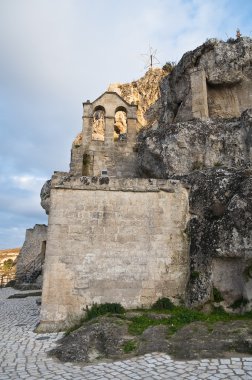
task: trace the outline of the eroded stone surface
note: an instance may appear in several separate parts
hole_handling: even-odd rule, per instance
[[[47,225],[37,225],[32,228],[26,230],[26,234],[24,243],[17,258],[16,271],[16,281],[18,284],[22,283],[31,282],[35,282],[37,278],[42,272],[42,266],[44,262],[45,258],[46,243],[47,237]]]
[[[186,227],[188,208],[188,191],[177,181],[172,181],[137,179],[120,179],[105,177],[93,177],[67,178],[63,181],[64,176],[59,174],[52,179],[51,204],[42,300],[41,320],[45,327],[52,321],[59,325],[65,324],[72,315],[81,315],[85,307],[95,303],[118,302],[127,308],[134,308],[141,305],[148,306],[155,302],[159,297],[184,298],[189,266],[188,260],[187,237],[183,232]]]
[[[43,186],[40,193],[41,203],[41,207],[45,210],[47,215],[49,214],[50,206],[50,194],[51,184],[51,180],[47,180]]]
[[[229,120],[209,120],[205,121],[197,120],[173,124],[161,125],[156,130],[149,129],[142,131],[139,136],[138,164],[140,173],[145,177],[167,178],[172,175],[187,174],[195,170],[216,167],[238,168],[246,166],[251,162],[252,134],[252,111],[251,109],[244,112],[240,118]]]
[[[227,118],[238,117],[243,111],[252,106],[251,100],[252,88],[251,82],[252,74],[251,66],[252,44],[251,38],[247,37],[242,37],[235,40],[225,42],[214,39],[210,39],[196,49],[185,54],[169,76],[165,77],[161,83],[161,116],[159,120],[160,124],[190,120],[197,118],[204,119],[208,117],[213,118],[220,117]]]
[[[147,71],[143,77],[137,80],[130,83],[122,84],[116,83],[110,85],[108,91],[114,91],[118,93],[124,99],[129,103],[135,103],[138,107],[137,112],[138,124],[139,122],[138,128],[148,125],[152,125],[156,122],[159,115],[159,110],[160,104],[157,102],[161,93],[159,87],[161,81],[168,73],[160,68],[155,68],[151,68]]]

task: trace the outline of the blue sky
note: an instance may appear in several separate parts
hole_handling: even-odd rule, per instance
[[[46,0],[0,0],[0,144],[0,249],[14,247],[22,245],[26,228],[33,227],[35,223],[47,223],[47,218],[40,206],[39,192],[44,181],[50,177],[54,170],[68,171],[72,139],[81,130],[82,102],[88,99],[96,99],[112,82],[126,82],[138,79],[144,74],[144,64],[140,55],[148,51],[149,44],[158,50],[158,57],[162,66],[167,61],[178,61],[184,53],[197,47],[208,38],[214,37],[225,40],[234,35],[238,26],[243,35],[252,36],[252,1],[216,0]]]

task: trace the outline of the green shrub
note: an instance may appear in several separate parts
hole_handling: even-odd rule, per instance
[[[172,61],[168,61],[170,62],[166,62],[164,66],[161,68],[168,73],[171,73],[176,65],[176,62]]]
[[[3,268],[4,272],[6,272],[11,271],[9,270],[13,267],[14,261],[12,259],[8,259],[4,261],[3,264]]]
[[[97,317],[101,315],[104,315],[108,313],[119,314],[121,314],[125,312],[125,310],[121,304],[117,303],[106,303],[97,305],[95,302],[89,310],[87,307],[86,316],[86,320],[89,320]]]
[[[117,314],[121,314],[125,312],[125,310],[121,304],[117,303],[106,303],[97,305],[95,302],[90,309],[88,307],[86,310],[86,314],[79,319],[76,320],[72,322],[71,326],[68,327],[65,332],[65,335],[68,335],[79,328],[86,322],[99,316],[104,315],[110,313]]]
[[[173,310],[175,306],[169,298],[163,297],[164,298],[159,298],[152,306],[151,308],[155,310]]]
[[[129,353],[133,351],[137,348],[137,343],[133,340],[129,340],[123,344],[123,347],[124,353]]]
[[[213,290],[213,296],[214,302],[218,302],[216,303],[223,301],[224,299],[221,293],[218,289],[214,287]]]

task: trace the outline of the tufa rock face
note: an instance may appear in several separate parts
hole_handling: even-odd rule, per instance
[[[160,90],[159,88],[161,80],[166,76],[167,76],[167,72],[162,69],[158,68],[152,68],[147,71],[143,77],[136,81],[130,83],[124,84],[119,84],[115,83],[110,85],[108,91],[112,91],[116,92],[126,101],[131,104],[132,103],[138,105],[138,109],[137,114],[138,121],[141,126],[151,125],[156,121],[158,116],[160,104],[156,102],[160,96]],[[149,109],[152,105],[153,107]],[[147,109],[148,111],[146,115]]]
[[[247,299],[251,304],[252,294],[252,275],[250,269],[252,261],[252,183],[251,170],[233,170],[211,169],[192,173],[182,179],[185,184],[190,187],[190,208],[191,218],[188,224],[187,232],[190,237],[190,271],[191,275],[187,289],[187,299],[189,305],[198,306],[212,298],[212,288],[218,289],[223,297],[225,305],[229,306],[236,300]]]
[[[197,118],[203,119],[209,117],[214,118],[218,117],[227,118],[239,116],[246,109],[252,107],[252,101],[251,97],[252,93],[252,39],[247,37],[243,37],[227,42],[219,41],[215,39],[211,39],[193,51],[187,52],[173,70],[170,75],[165,77],[161,83],[161,99],[162,107],[159,121],[161,124],[175,122],[190,120]]]
[[[50,196],[51,184],[51,180],[47,180],[43,186],[40,193],[41,203],[42,208],[45,210],[47,215],[49,215],[50,205]]]
[[[173,175],[180,175],[187,174],[194,170],[213,167],[243,167],[251,162],[252,132],[252,111],[251,109],[244,112],[241,117],[230,120],[209,120],[205,121],[197,120],[161,126],[157,130],[147,129],[140,132],[139,139],[138,161],[140,173],[144,176],[162,178],[166,178]]]

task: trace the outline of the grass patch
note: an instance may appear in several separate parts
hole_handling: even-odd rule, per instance
[[[133,340],[129,340],[123,344],[123,349],[124,353],[129,353],[136,350],[137,346],[137,343]]]
[[[174,309],[170,311],[170,318],[158,319],[151,319],[145,314],[131,318],[130,319],[131,322],[128,329],[129,333],[133,335],[140,335],[149,327],[158,325],[162,324],[168,326],[168,332],[169,336],[174,334],[180,329],[186,325],[190,323],[200,321],[205,322],[209,324],[211,330],[211,325],[217,322],[223,321],[224,322],[233,320],[246,319],[252,319],[252,312],[245,313],[244,315],[235,315],[227,313],[225,311],[221,306],[214,308],[213,312],[209,314],[204,313],[199,311],[179,306],[179,307],[174,306]]]
[[[120,304],[114,303],[110,304],[108,303],[99,305],[95,304],[89,309],[87,309],[86,315],[76,322],[66,330],[65,334],[68,335],[80,327],[86,322],[103,315],[116,315],[117,318],[126,320],[129,322],[128,329],[129,334],[135,336],[140,335],[148,328],[152,326],[162,325],[166,325],[168,329],[168,335],[171,336],[184,326],[193,322],[201,321],[209,324],[209,329],[212,329],[211,325],[217,322],[226,322],[234,320],[241,320],[252,319],[252,311],[242,314],[244,315],[228,314],[221,306],[215,307],[212,313],[207,314],[197,310],[187,308],[183,306],[176,306],[168,299],[160,299],[153,305],[152,309],[147,310],[141,309],[137,309],[140,315],[129,317],[125,315],[125,309]],[[151,318],[147,315],[151,310],[157,314],[169,314],[169,317],[160,319]],[[133,344],[134,340],[125,343],[124,352],[130,352],[135,349]],[[158,306],[158,310],[154,309]]]
[[[156,319],[151,319],[146,315],[139,316],[131,318],[131,323],[129,326],[129,333],[135,335],[139,335],[143,333],[148,327],[163,324],[169,326],[169,333],[172,334],[182,327],[187,324],[195,321],[204,320],[204,314],[198,311],[189,309],[182,307],[178,307],[174,306],[171,312],[171,317],[169,318],[160,319],[154,320]]]
[[[155,320],[151,319],[145,315],[140,315],[142,316],[137,316],[130,319],[131,322],[128,328],[129,333],[133,335],[141,335],[148,327],[160,324],[162,324],[163,320]]]

